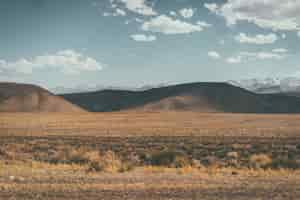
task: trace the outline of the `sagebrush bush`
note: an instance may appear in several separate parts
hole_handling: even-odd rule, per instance
[[[281,168],[286,169],[284,168],[289,169],[299,169],[300,167],[300,162],[292,158],[282,157],[277,157],[279,158],[273,159],[272,164],[272,168],[279,169]]]
[[[69,163],[82,164],[87,163],[89,161],[87,155],[86,157],[87,150],[83,148],[78,148],[80,149],[74,149],[67,152],[67,159]]]
[[[265,154],[255,154],[251,156],[250,155],[249,161],[250,167],[258,169],[258,168],[262,168],[264,169],[270,167],[272,163],[272,158],[269,156]]]
[[[7,156],[7,153],[5,149],[0,147],[0,156],[4,157]]]
[[[62,149],[55,152],[54,155],[50,156],[49,161],[51,163],[62,163],[73,164],[71,163],[79,164],[83,164],[88,162],[88,158],[87,160],[86,155],[87,150],[83,148],[74,149],[70,147],[64,149]]]
[[[156,166],[162,166],[171,167],[180,168],[184,167],[189,166],[192,164],[190,159],[185,155],[179,152],[173,151],[161,151],[163,152],[159,152],[153,153],[150,157],[150,164]]]
[[[100,171],[113,173],[114,172],[123,172],[128,171],[132,169],[132,167],[130,164],[122,162],[120,158],[112,151],[109,151],[101,155],[97,152],[91,152],[87,153],[88,163],[88,171],[94,171],[98,172]]]

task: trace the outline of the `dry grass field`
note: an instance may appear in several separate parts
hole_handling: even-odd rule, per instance
[[[24,165],[1,166],[0,171],[0,199],[41,200],[64,200],[68,199],[77,200],[97,200],[101,199],[108,200],[168,200],[172,199],[179,200],[255,200],[279,200],[294,199],[296,200],[300,198],[300,172],[280,170],[282,171],[244,170],[220,169],[213,172],[205,169],[195,171],[191,170],[183,171],[179,169],[138,168],[128,173],[116,174],[94,173],[87,174],[81,166],[57,165],[46,166],[40,164]],[[236,174],[232,175],[233,170]]]
[[[35,200],[96,200],[100,199],[109,200],[135,199],[156,200],[184,199],[189,200],[214,200],[218,199],[255,200],[261,199],[270,200],[300,199],[300,115],[257,115],[235,114],[208,114],[188,112],[141,113],[135,112],[113,113],[60,114],[26,113],[0,113],[0,199]]]
[[[119,136],[123,137],[136,136],[216,136],[221,137],[228,136],[275,137],[300,137],[300,115],[288,115],[280,114],[276,115],[252,114],[228,114],[185,112],[115,112],[111,113],[64,114],[34,113],[0,113],[0,135],[43,136],[52,135],[75,136]]]

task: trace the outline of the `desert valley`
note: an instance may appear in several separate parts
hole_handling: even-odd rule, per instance
[[[300,0],[48,0],[0,0],[0,200],[300,200]]]
[[[57,96],[46,90],[33,85],[10,83],[0,83],[0,106],[1,110],[0,121],[1,142],[0,155],[1,162],[0,173],[0,198],[31,199],[158,199],[294,199],[300,198],[299,187],[300,149],[298,104],[299,98],[280,94],[272,95],[260,95],[224,83],[197,83],[158,88],[140,92],[106,90],[97,92],[61,95]]]

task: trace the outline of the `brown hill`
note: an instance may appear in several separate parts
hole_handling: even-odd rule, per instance
[[[146,110],[159,111],[169,111],[184,110],[202,112],[216,112],[218,111],[214,106],[209,103],[207,99],[199,97],[200,98],[198,98],[194,96],[187,95],[183,95],[181,96],[175,96],[164,98],[161,100],[149,103],[145,105],[137,107],[136,110],[143,110],[148,111]]]
[[[7,83],[0,83],[0,112],[81,112],[85,111],[81,108],[68,102],[61,97],[53,95],[53,94],[46,90],[37,86],[27,84]]]
[[[151,89],[143,91],[106,90],[95,92],[62,95],[65,99],[90,111],[96,112],[103,111],[137,110],[156,111],[168,110],[169,111],[186,111],[209,112],[220,112],[243,113],[300,113],[300,98],[283,95],[275,95],[257,94],[238,87],[236,87],[226,83],[191,83]]]

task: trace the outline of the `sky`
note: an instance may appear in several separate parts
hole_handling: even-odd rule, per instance
[[[144,85],[173,84],[191,82],[237,80],[252,78],[283,77],[300,77],[300,0],[294,0],[144,0],[1,0],[0,5],[0,81],[8,81],[38,84],[47,88],[52,88],[60,86],[68,87],[101,85],[106,86],[140,87]]]

